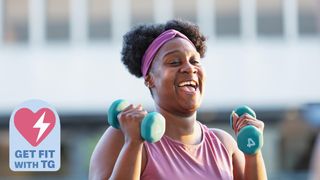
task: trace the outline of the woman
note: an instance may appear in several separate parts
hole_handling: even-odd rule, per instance
[[[201,65],[201,59],[205,53],[205,38],[199,31],[197,26],[188,22],[177,20],[173,20],[161,25],[142,25],[135,28],[125,35],[122,53],[122,60],[124,64],[133,75],[144,78],[145,85],[149,88],[156,106],[156,110],[166,118],[166,127],[165,134],[159,142],[151,144],[142,140],[140,136],[140,122],[147,113],[141,106],[129,105],[118,117],[121,126],[121,130],[109,127],[99,141],[92,155],[89,173],[89,179],[267,179],[263,158],[260,151],[254,155],[244,155],[237,147],[236,143],[231,136],[222,130],[210,129],[196,120],[196,113],[201,103],[205,82],[205,73]],[[234,125],[236,133],[247,124],[254,125],[263,132],[264,123],[246,114],[240,117],[233,113]]]

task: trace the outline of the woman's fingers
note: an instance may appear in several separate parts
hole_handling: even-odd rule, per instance
[[[232,127],[235,131],[236,127],[235,129],[237,120],[239,117],[235,112],[236,111],[233,111],[232,114]]]
[[[147,111],[143,109],[141,105],[135,106],[131,104],[121,112],[118,114],[118,118],[121,130],[124,134],[125,136],[125,140],[137,140],[142,141],[140,134],[140,126],[141,122],[146,115],[147,115]]]
[[[264,123],[260,120],[257,119],[246,113],[239,117],[236,113],[233,113],[232,118],[233,116],[233,128],[235,132],[236,136],[240,130],[244,127],[248,125],[250,125],[254,126],[260,130],[262,133],[264,129]]]

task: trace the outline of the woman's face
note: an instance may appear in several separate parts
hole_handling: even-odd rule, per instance
[[[195,113],[201,102],[204,88],[205,75],[201,63],[200,55],[192,44],[188,41],[182,38],[177,37],[169,41],[162,46],[157,53],[153,62],[149,75],[151,79],[151,87],[156,104],[161,108],[172,113],[182,116],[189,116]]]

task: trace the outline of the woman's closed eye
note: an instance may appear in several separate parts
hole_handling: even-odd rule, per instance
[[[200,60],[193,58],[192,59],[191,58],[189,62],[194,65],[201,65]]]
[[[178,59],[174,59],[170,61],[169,62],[170,65],[175,65],[173,66],[178,65],[180,64],[180,60]]]

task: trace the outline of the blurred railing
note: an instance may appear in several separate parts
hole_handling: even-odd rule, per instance
[[[257,39],[258,29],[258,22],[260,15],[268,14],[270,16],[273,12],[280,15],[279,17],[282,21],[283,36],[286,41],[293,41],[299,39],[299,15],[308,11],[308,9],[302,11],[298,4],[309,4],[309,6],[315,5],[314,10],[310,9],[310,13],[314,15],[314,22],[318,32],[313,35],[319,37],[319,14],[315,11],[320,6],[318,2],[311,3],[313,0],[304,1],[300,0],[282,0],[279,5],[275,5],[273,10],[269,8],[260,10],[259,7],[264,7],[264,4],[268,5],[267,1],[263,0],[240,0],[234,2],[236,6],[228,10],[225,6],[231,5],[218,0],[191,0],[192,4],[190,5],[186,2],[182,2],[187,6],[195,5],[195,7],[188,7],[196,17],[186,17],[195,22],[199,25],[204,33],[212,40],[216,39],[217,33],[217,18],[222,15],[231,14],[239,18],[240,37],[246,41],[253,41]],[[102,5],[111,6],[106,10],[110,11],[106,20],[110,22],[111,33],[110,35],[113,43],[119,43],[123,34],[134,24],[139,23],[140,16],[136,6],[141,6],[145,8],[152,8],[153,10],[149,16],[152,16],[152,22],[158,23],[165,22],[166,20],[179,17],[177,11],[181,12],[184,7],[177,7],[179,0],[172,1],[170,0],[162,0],[164,1],[153,0],[150,6],[143,6],[139,4],[146,2],[142,0],[106,0]],[[100,1],[78,0],[70,0],[65,2],[68,4],[67,17],[64,17],[69,24],[70,44],[75,45],[88,42],[90,16],[97,8],[94,6],[99,6]],[[44,45],[46,41],[46,33],[47,29],[49,5],[50,0],[23,0],[29,6],[23,8],[27,13],[28,17],[24,17],[27,22],[29,42],[30,46],[37,45]],[[11,10],[5,8],[9,1],[4,0],[0,0],[0,30],[0,37],[5,37],[4,28],[7,13],[4,13]],[[4,44],[4,38],[0,38],[0,44]],[[226,11],[220,12],[218,8],[225,8]],[[19,1],[10,1],[15,2],[19,7]],[[186,11],[182,16],[188,16]],[[97,5],[92,5],[95,1]],[[94,8],[90,9],[91,5]]]

